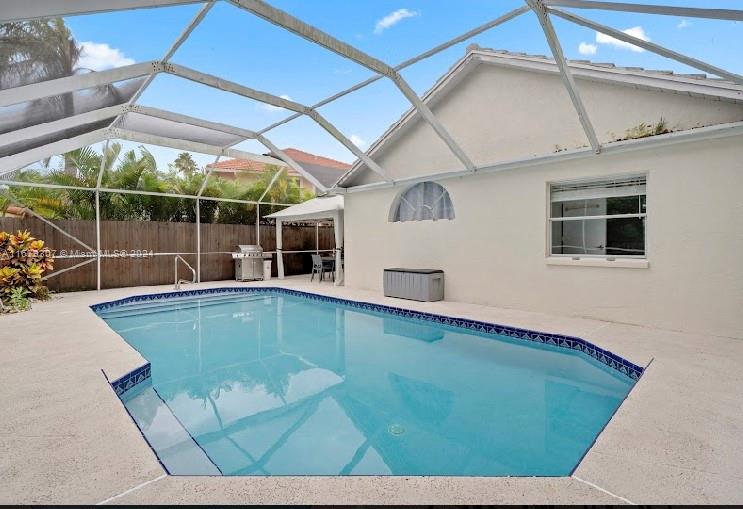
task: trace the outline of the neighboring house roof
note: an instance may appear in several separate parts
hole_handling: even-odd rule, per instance
[[[351,169],[351,165],[346,163],[325,157],[316,155],[292,148],[282,150],[293,159],[308,172],[314,176],[317,180],[327,188],[331,188],[339,179],[344,173]]]
[[[25,217],[29,209],[22,207],[13,205],[9,205],[6,210],[5,215],[7,217]]]
[[[717,100],[743,104],[743,87],[730,81],[709,77],[705,74],[682,74],[664,70],[650,70],[639,67],[623,67],[610,63],[592,62],[588,60],[575,60],[567,59],[568,65],[573,75],[585,79],[621,84],[638,88],[710,98]],[[478,66],[483,63],[540,72],[559,72],[554,60],[543,55],[533,55],[479,47],[476,43],[468,46],[464,57],[456,62],[422,97],[423,102],[431,106],[441,97]],[[381,147],[395,138],[409,122],[418,116],[415,108],[410,108],[375,141],[371,144],[366,153],[372,158]],[[360,168],[366,168],[362,160],[356,160],[351,169],[338,180],[337,185],[342,187]]]
[[[282,150],[323,185],[329,188],[347,171],[351,168],[350,164],[322,156],[317,155],[293,148],[287,148]],[[218,171],[261,173],[266,170],[267,164],[248,159],[230,159],[207,165],[207,168],[213,168]],[[297,172],[289,167],[288,174],[294,176],[302,176]],[[276,156],[270,153],[265,155]]]

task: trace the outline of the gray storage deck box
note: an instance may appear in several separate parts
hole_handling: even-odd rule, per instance
[[[384,296],[393,297],[421,301],[439,301],[444,299],[444,274],[442,270],[434,269],[413,269],[392,268],[388,269],[384,269]]]

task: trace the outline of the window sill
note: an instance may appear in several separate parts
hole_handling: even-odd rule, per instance
[[[649,267],[649,263],[647,259],[622,258],[616,258],[612,260],[604,258],[584,257],[586,258],[574,257],[556,257],[552,256],[546,258],[546,265],[567,266],[580,266],[593,267],[618,268],[645,269]]]

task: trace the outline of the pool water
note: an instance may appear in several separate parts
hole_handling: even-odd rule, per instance
[[[100,316],[151,363],[151,379],[122,395],[125,406],[167,470],[172,474],[211,475],[373,475],[526,476],[569,476],[627,394],[634,381],[582,353],[376,311],[362,310],[336,302],[323,302],[292,295],[270,292],[259,294],[229,294],[125,304],[98,311]]]

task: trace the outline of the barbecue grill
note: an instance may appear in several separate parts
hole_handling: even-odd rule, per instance
[[[263,251],[261,245],[238,245],[238,252],[232,253],[232,257],[235,261],[235,279],[239,281],[260,280],[264,280],[263,265]]]

